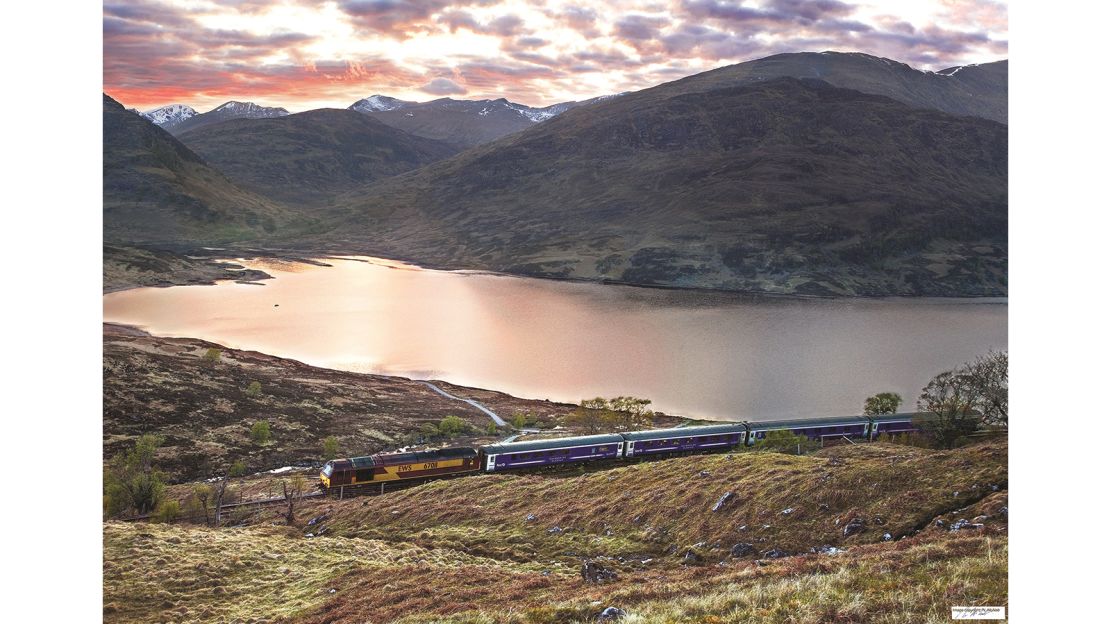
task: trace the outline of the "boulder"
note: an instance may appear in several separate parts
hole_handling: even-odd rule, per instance
[[[730,550],[730,555],[735,558],[743,557],[751,554],[755,552],[755,548],[753,544],[747,543],[736,543]]]
[[[774,548],[763,553],[763,559],[775,559],[789,556],[789,553],[778,549],[774,549]]]
[[[859,518],[853,518],[844,525],[843,534],[846,537],[858,534],[864,532],[866,529],[866,525],[865,521]]]
[[[720,510],[729,502],[733,499],[735,495],[733,491],[728,491],[719,498],[716,503],[712,508],[711,511],[716,512]]]
[[[884,533],[882,537],[882,541],[891,541],[893,538],[892,534],[888,533]]]
[[[598,616],[598,621],[612,621],[622,619],[626,615],[625,611],[616,607],[607,607]]]
[[[535,514],[530,513],[526,515],[525,521],[528,522],[532,522],[536,520],[537,518]]]
[[[615,580],[619,577],[616,572],[605,567],[594,561],[584,560],[581,567],[580,572],[583,579],[588,583],[603,583]]]

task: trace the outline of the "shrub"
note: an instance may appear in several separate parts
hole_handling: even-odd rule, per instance
[[[255,397],[259,396],[261,392],[261,383],[258,381],[253,381],[247,386],[246,393],[248,396]]]
[[[753,449],[795,454],[814,450],[820,446],[817,442],[812,441],[804,435],[797,435],[787,430],[776,430],[767,432],[766,437],[755,444]]]
[[[271,439],[271,432],[269,423],[266,421],[256,421],[251,428],[251,437],[254,442],[258,444],[267,444]]]
[[[323,442],[324,452],[324,456],[326,460],[330,460],[335,459],[338,454],[338,442],[335,436],[327,436]]]
[[[180,506],[177,500],[169,500],[161,503],[152,516],[152,521],[166,523],[176,520],[180,514]]]
[[[469,423],[454,415],[445,417],[441,420],[437,427],[439,435],[450,438],[458,435],[470,429]]]
[[[234,462],[230,468],[228,474],[232,477],[240,477],[245,475],[247,470],[245,464],[242,460],[237,460],[239,461]]]
[[[210,348],[204,353],[203,360],[207,362],[214,363],[219,362],[221,358],[222,353],[220,349],[214,348]]]
[[[497,435],[499,431],[497,425],[491,421],[487,426],[486,430],[488,435],[493,436]]]

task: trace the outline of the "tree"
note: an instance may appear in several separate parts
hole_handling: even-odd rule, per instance
[[[518,411],[513,414],[511,418],[511,422],[512,426],[516,429],[522,429],[527,426],[528,422],[528,418],[530,415],[523,412]]]
[[[324,452],[324,456],[326,460],[333,460],[338,454],[338,442],[335,436],[327,436],[323,442]]]
[[[980,413],[984,423],[1004,427],[1008,426],[1008,353],[991,351],[986,356],[981,356],[964,367],[963,374],[975,395],[972,401],[973,407]]]
[[[620,396],[611,399],[597,398],[582,400],[573,413],[567,415],[565,422],[593,433],[604,431],[623,430],[649,425],[655,415],[648,407],[650,400],[627,396]]]
[[[227,488],[232,475],[230,470],[220,481],[214,492],[214,511],[213,526],[218,527],[220,526],[222,519],[223,500],[227,492]]]
[[[867,398],[864,407],[864,415],[895,414],[903,401],[902,397],[898,394],[893,392],[883,392]]]
[[[967,375],[958,370],[944,372],[935,376],[924,389],[918,400],[918,410],[925,413],[924,417],[915,418],[915,425],[929,436],[939,448],[953,448],[959,439],[973,432],[978,428],[980,418],[973,408],[977,396],[973,385]]]
[[[269,423],[266,421],[256,421],[251,428],[251,437],[253,441],[259,444],[267,444],[271,439],[271,432]]]
[[[132,449],[116,455],[111,461],[105,472],[105,496],[108,515],[115,515],[132,509],[139,514],[151,513],[162,500],[165,489],[165,474],[153,469],[153,460],[156,450],[163,443],[164,437],[145,433],[136,440]]]
[[[499,430],[495,422],[490,422],[487,426],[487,434],[491,436],[497,435]]]
[[[248,386],[246,390],[246,394],[251,397],[257,397],[261,392],[261,383],[257,380],[251,382]]]
[[[293,525],[295,521],[295,503],[301,499],[306,488],[307,483],[303,475],[298,474],[289,479],[282,479],[282,487],[283,495],[287,506],[286,517],[285,517],[287,525]]]

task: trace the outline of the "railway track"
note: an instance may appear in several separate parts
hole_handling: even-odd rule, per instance
[[[287,500],[283,497],[275,497],[271,498],[247,500],[225,504],[221,505],[221,513],[229,510],[254,507],[260,507],[278,504],[285,504]],[[144,514],[119,519],[119,520],[128,522],[148,520],[155,514]],[[299,499],[308,499],[321,498],[327,495],[321,491],[311,491],[300,496]],[[179,516],[178,519],[188,519],[190,518]]]

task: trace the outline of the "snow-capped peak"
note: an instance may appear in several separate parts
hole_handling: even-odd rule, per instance
[[[370,112],[387,111],[405,107],[410,103],[392,97],[375,94],[354,103],[348,108],[361,112]]]
[[[141,113],[142,116],[158,126],[174,125],[192,117],[198,114],[196,110],[186,105],[180,104],[172,104]]]
[[[264,118],[279,117],[288,115],[289,113],[286,109],[278,107],[264,107],[251,102],[230,101],[210,111],[214,113],[223,113],[233,115],[237,117],[258,118]]]

